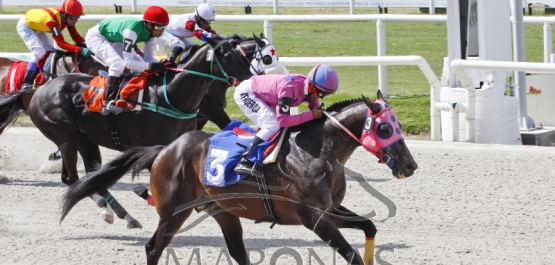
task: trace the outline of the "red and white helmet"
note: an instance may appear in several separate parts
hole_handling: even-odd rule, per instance
[[[155,24],[155,25],[164,26],[169,24],[169,15],[167,11],[163,8],[159,6],[149,6],[145,11],[143,17],[143,21]]]
[[[216,16],[216,12],[212,5],[205,3],[201,4],[196,8],[195,14],[201,18],[207,21],[207,22],[211,22],[215,20]]]
[[[83,8],[80,2],[76,0],[65,0],[62,5],[60,9],[60,11],[61,11],[71,16],[79,17],[84,15],[83,10]]]

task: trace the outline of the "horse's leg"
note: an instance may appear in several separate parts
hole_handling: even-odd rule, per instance
[[[374,263],[374,240],[377,230],[375,226],[372,221],[366,218],[360,216],[352,212],[346,208],[341,206],[333,213],[338,216],[331,215],[330,217],[333,223],[339,228],[351,228],[358,229],[362,230],[365,234],[366,241],[365,242],[365,251],[363,257],[363,259],[366,265],[370,265]]]
[[[58,149],[60,150],[62,154],[63,168],[61,176],[61,181],[65,184],[69,186],[76,182],[78,179],[77,167],[78,157],[77,149],[78,147],[78,139],[71,139],[67,138],[62,144],[58,145]]]
[[[107,222],[111,224],[113,223],[113,212],[115,212],[118,218],[126,220],[128,222],[127,227],[130,228],[142,228],[142,225],[127,212],[119,203],[115,198],[107,189],[102,191],[98,191],[99,195],[103,197],[106,203],[103,207],[107,208],[102,212],[103,219]],[[86,172],[92,172],[95,168],[95,167],[101,163],[101,154],[98,146],[90,141],[84,138],[80,138],[79,143],[79,152],[82,156]],[[97,203],[98,200],[93,199]],[[111,207],[112,211],[107,207]]]
[[[348,264],[357,264],[361,265],[364,264],[360,256],[345,239],[340,232],[338,228],[332,221],[329,214],[326,212],[316,210],[310,207],[306,207],[299,205],[296,210],[299,214],[302,222],[305,227],[311,230],[321,238],[325,242],[347,260]]]
[[[192,212],[193,208],[189,208],[178,213],[179,214],[173,215],[174,207],[166,207],[157,205],[157,209],[161,216],[160,219],[158,227],[156,231],[145,247],[147,254],[147,265],[153,265],[157,264],[165,248],[169,245],[175,234],[180,228]],[[168,206],[172,206],[172,201],[168,202]],[[180,205],[180,203],[176,203],[175,205]]]
[[[224,235],[224,236],[230,255],[240,264],[248,265],[250,262],[244,245],[243,236],[243,232],[241,223],[239,217],[238,217],[227,212],[222,212],[212,215],[212,216],[219,224]],[[215,210],[222,210],[218,206]]]

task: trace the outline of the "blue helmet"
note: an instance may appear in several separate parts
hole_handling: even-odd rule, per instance
[[[338,88],[339,84],[339,80],[338,76],[336,72],[332,67],[325,65],[320,65],[315,67],[309,72],[308,77],[309,81],[314,85],[316,89],[326,94],[331,94],[336,92]]]

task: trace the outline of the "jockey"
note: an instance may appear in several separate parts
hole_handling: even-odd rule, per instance
[[[20,89],[23,90],[32,88],[36,76],[40,69],[37,69],[37,62],[45,55],[47,51],[54,51],[55,49],[47,33],[51,33],[53,38],[58,46],[62,49],[77,53],[79,52],[83,55],[87,57],[91,56],[91,51],[84,47],[80,47],[66,42],[61,31],[67,27],[71,37],[75,43],[82,45],[86,42],[77,31],[75,26],[78,21],[79,17],[84,15],[81,3],[76,0],[65,0],[60,9],[50,8],[34,9],[26,12],[25,16],[18,21],[17,28],[17,32],[23,40],[25,44],[30,50],[32,55]]]
[[[168,57],[168,61],[176,63],[175,62],[176,57],[184,51],[188,47],[195,45],[189,38],[194,36],[203,42],[206,42],[205,37],[212,37],[212,35],[219,35],[211,28],[210,24],[216,19],[216,11],[210,4],[204,3],[198,6],[193,14],[186,14],[170,18],[170,21],[165,32],[157,43],[157,44],[164,45],[172,48],[172,52]],[[169,36],[175,36],[178,41],[168,41]]]
[[[115,99],[117,95],[119,79],[125,68],[136,71],[152,70],[159,71],[165,71],[166,67],[164,63],[155,59],[154,54],[155,39],[163,34],[165,28],[169,22],[169,16],[166,10],[158,6],[150,6],[145,10],[142,20],[137,18],[129,17],[122,17],[105,19],[89,30],[86,36],[86,42],[89,48],[102,60],[108,64],[109,70],[109,74],[107,81],[105,99],[101,114],[106,115],[112,113],[116,114],[121,113],[123,109],[115,105]],[[135,44],[140,42],[144,42],[144,59],[137,55],[134,48]]]
[[[336,92],[339,84],[339,78],[334,69],[326,65],[319,65],[311,70],[308,76],[276,74],[256,76],[241,83],[235,90],[234,97],[235,101],[241,109],[260,129],[250,144],[241,156],[240,160],[234,171],[239,174],[251,174],[257,177],[263,177],[263,172],[251,162],[247,158],[255,146],[268,140],[282,128],[294,126],[323,117],[319,99]],[[296,115],[291,115],[290,108],[300,105],[304,102],[308,102],[309,111]]]

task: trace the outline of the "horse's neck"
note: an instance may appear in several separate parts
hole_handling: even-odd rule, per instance
[[[359,140],[364,125],[365,113],[367,107],[363,104],[357,104],[357,105],[347,108],[343,111],[339,112],[335,117],[345,128],[358,139],[355,139],[347,132],[337,124],[333,120],[329,118],[326,120],[322,130],[322,140],[331,153],[339,161],[343,163],[349,158],[354,151],[360,144]]]
[[[192,73],[182,72],[177,74],[176,74],[173,80],[167,80],[168,85],[167,90],[168,97],[172,104],[174,106],[181,111],[186,112],[193,112],[198,108],[212,79]],[[203,50],[199,50],[195,54],[184,66],[186,70],[188,70],[205,74],[212,74],[210,70],[211,63],[206,61]],[[159,96],[163,101],[165,96],[160,96],[159,92]]]

